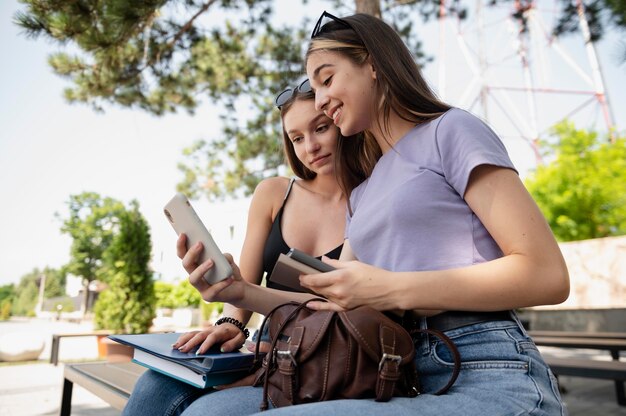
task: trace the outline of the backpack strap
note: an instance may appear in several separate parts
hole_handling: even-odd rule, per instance
[[[433,394],[440,395],[448,391],[452,386],[456,380],[459,374],[461,366],[461,359],[460,354],[457,348],[452,340],[446,335],[441,331],[433,329],[414,329],[408,332],[412,335],[420,333],[424,333],[436,336],[438,338],[443,341],[451,353],[454,361],[454,366],[452,374],[447,384],[438,391]]]

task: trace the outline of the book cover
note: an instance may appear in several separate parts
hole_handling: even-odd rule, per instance
[[[189,352],[185,353],[172,348],[172,344],[180,337],[181,333],[162,333],[158,334],[118,335],[108,336],[115,341],[135,348],[133,361],[141,365],[201,388],[234,382],[247,374],[251,368],[254,360],[254,353],[244,350],[224,353],[220,352],[218,348],[212,349],[203,354],[195,355],[197,348]]]

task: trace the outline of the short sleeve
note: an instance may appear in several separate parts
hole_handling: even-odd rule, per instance
[[[349,201],[349,209],[346,210],[346,222],[344,234],[344,239],[349,239],[349,230],[352,217],[365,190],[369,179],[367,179],[358,186],[352,190]]]
[[[515,170],[503,143],[493,130],[477,117],[465,111],[458,109],[450,109],[441,119],[436,130],[436,141],[441,160],[443,172],[447,182],[463,197],[467,187],[470,175],[475,167],[486,164],[507,168]]]

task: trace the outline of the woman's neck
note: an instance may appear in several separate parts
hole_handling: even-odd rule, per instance
[[[388,124],[385,125],[384,120],[384,116],[381,115],[378,120],[374,122],[374,124],[370,130],[381,149],[383,154],[389,150],[413,128],[418,124],[416,122],[408,121],[402,118],[396,113],[392,111],[390,115]]]
[[[306,188],[310,191],[320,195],[326,199],[336,201],[343,199],[344,195],[338,183],[337,178],[334,174],[324,175],[317,174],[314,179],[303,181]]]

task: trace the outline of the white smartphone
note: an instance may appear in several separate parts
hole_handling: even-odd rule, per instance
[[[200,263],[202,263],[209,259],[213,259],[214,265],[203,277],[211,285],[219,282],[231,276],[233,272],[232,267],[219,248],[193,208],[186,196],[178,192],[164,207],[164,212],[168,220],[178,235],[184,233],[187,238],[187,248],[191,247],[198,242],[202,242],[204,249],[201,256]]]

